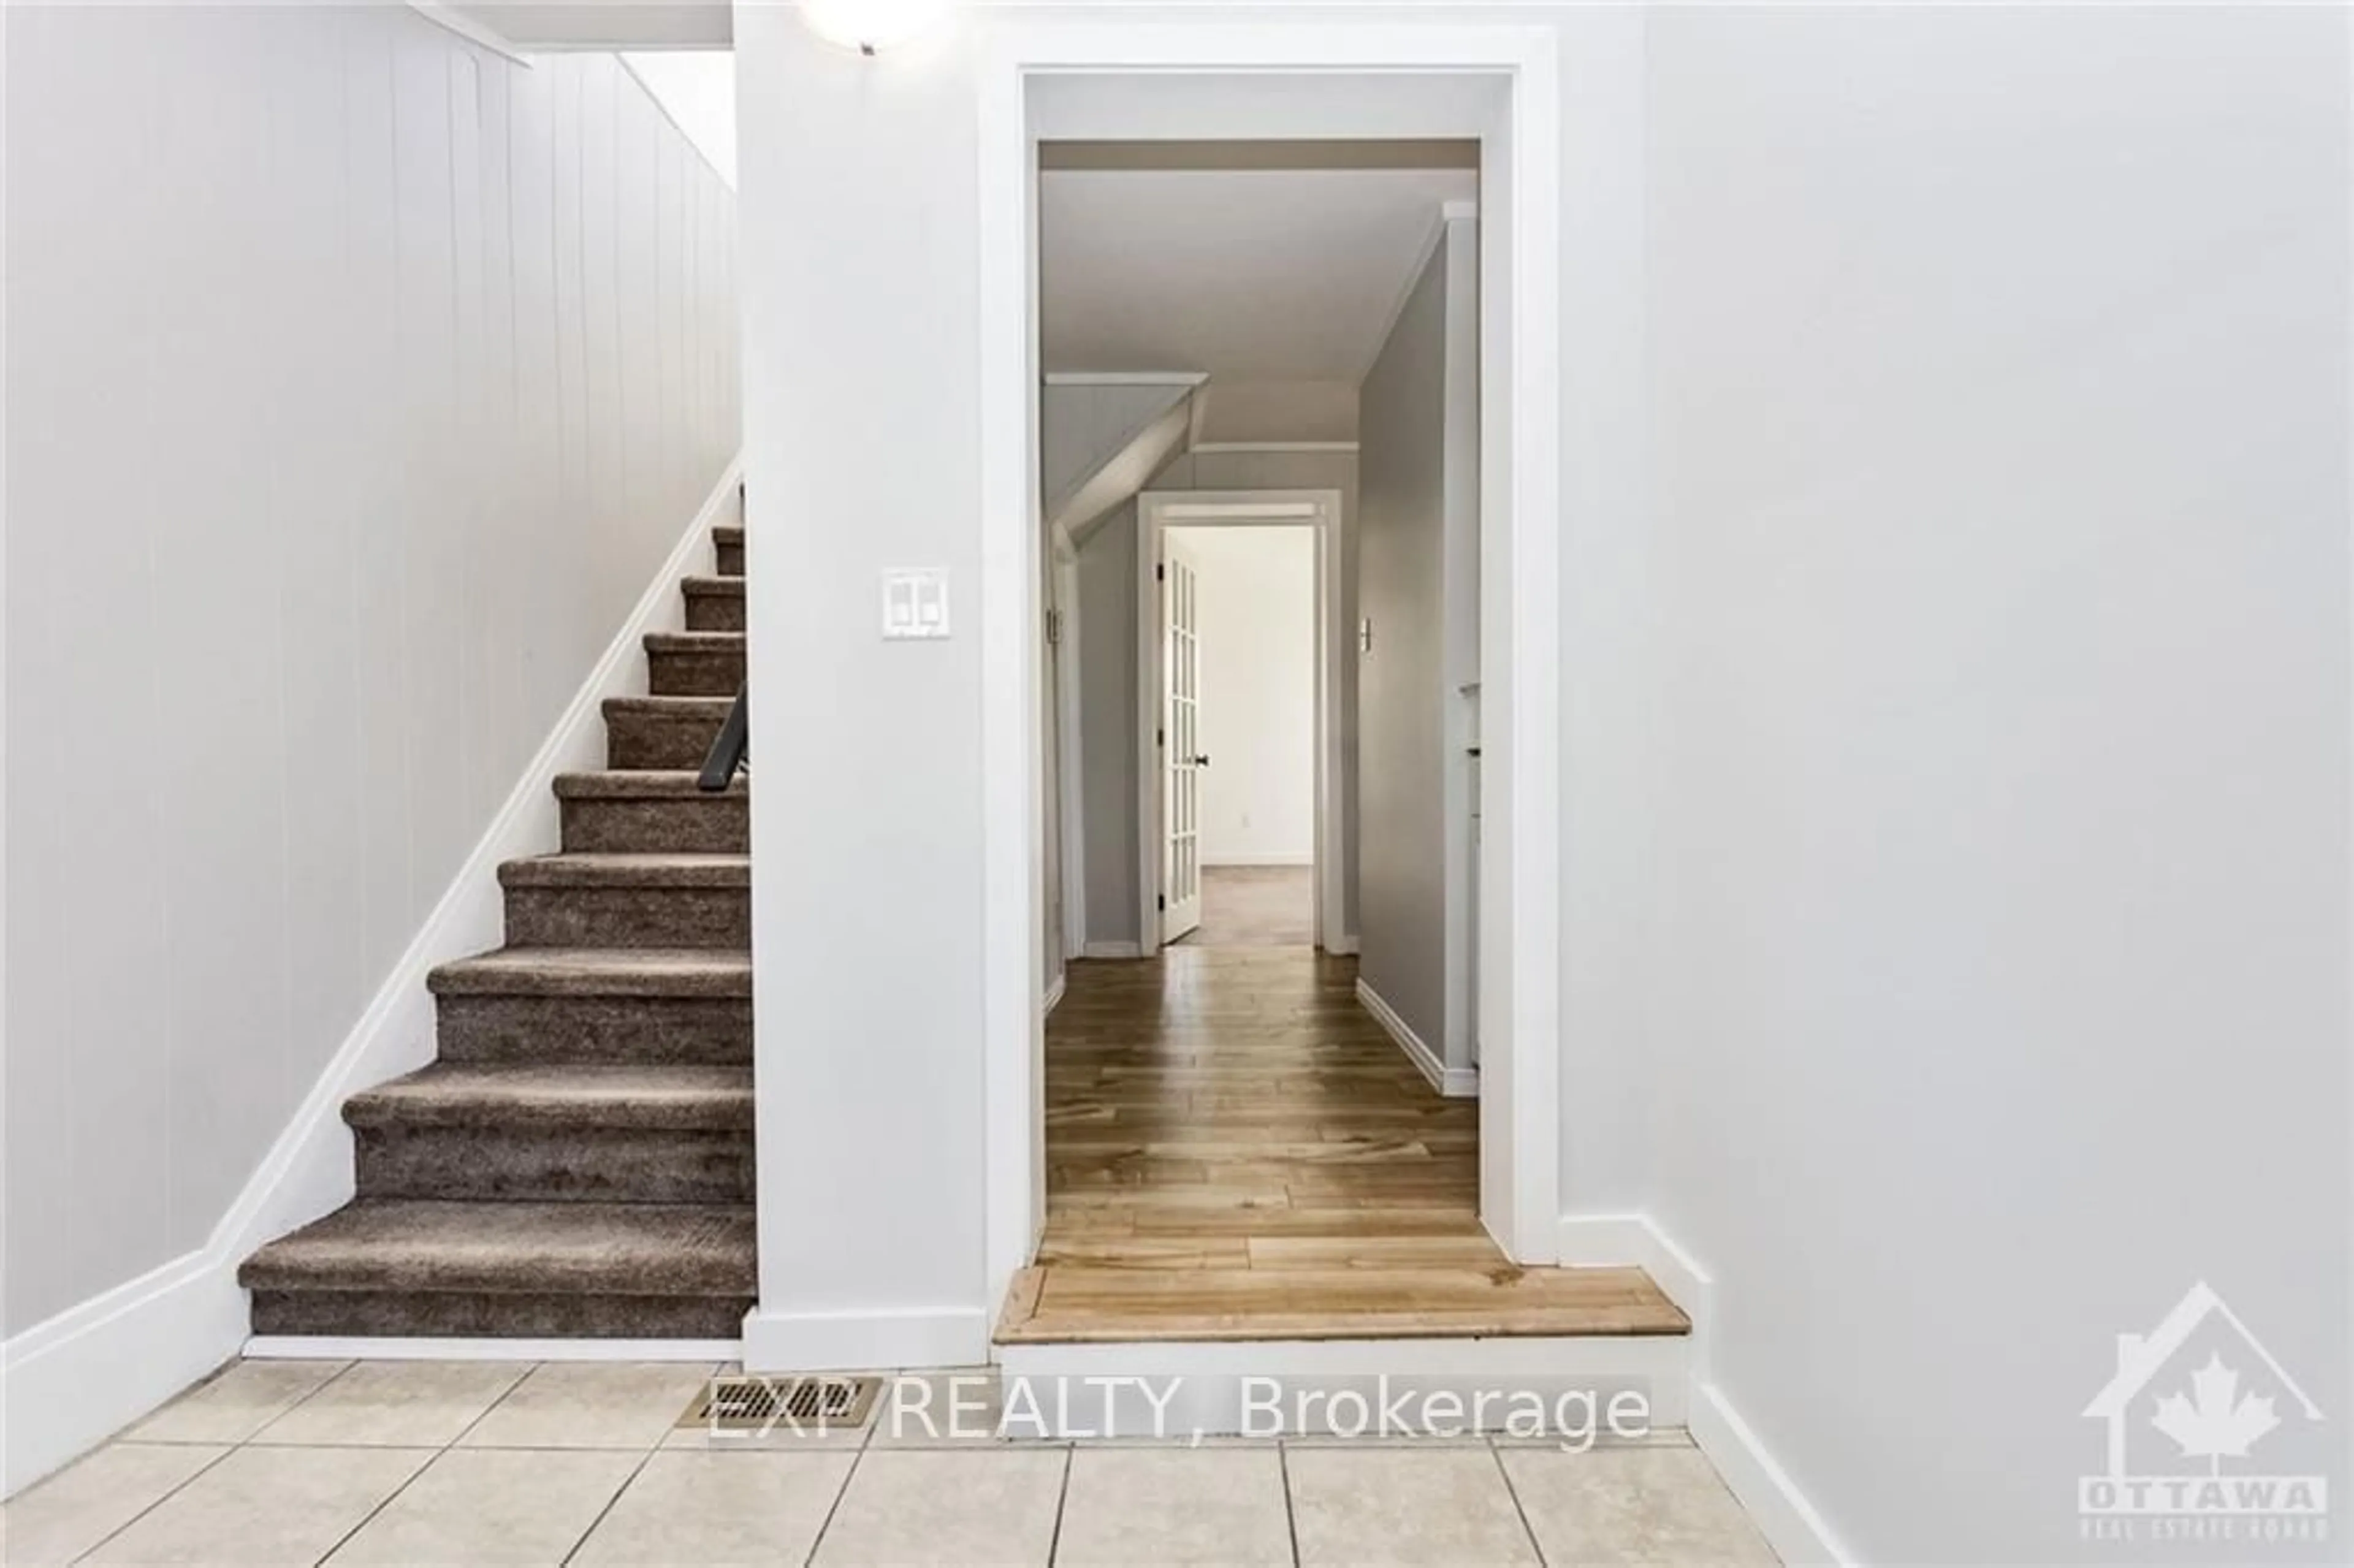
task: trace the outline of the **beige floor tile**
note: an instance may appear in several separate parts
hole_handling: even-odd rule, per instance
[[[350,1364],[344,1361],[239,1361],[193,1388],[124,1435],[126,1440],[139,1442],[181,1442],[218,1445],[241,1443],[301,1400],[313,1394]]]
[[[243,1565],[317,1563],[429,1461],[432,1454],[423,1450],[334,1448],[243,1448],[218,1461],[101,1547],[87,1561],[102,1563],[199,1563],[225,1568]]]
[[[1288,1565],[1292,1560],[1281,1456],[1275,1448],[1095,1448],[1079,1449],[1073,1455],[1055,1560],[1059,1565],[1122,1564]]]
[[[531,1370],[528,1362],[372,1361],[355,1364],[316,1393],[267,1425],[252,1441],[268,1444],[408,1446],[442,1446],[453,1441]]]
[[[670,1433],[694,1396],[706,1383],[716,1363],[546,1363],[535,1368],[459,1441],[467,1447],[654,1447]]]
[[[1479,1564],[1534,1564],[1539,1561],[1492,1453],[1483,1448],[1384,1446],[1352,1448],[1288,1448],[1286,1455],[1299,1558],[1301,1564],[1444,1564],[1458,1568]]]
[[[916,1448],[1000,1444],[999,1428],[1003,1411],[1003,1386],[995,1368],[978,1367],[910,1372],[885,1378],[876,1403],[872,1446],[884,1448]]]
[[[227,1452],[224,1448],[185,1445],[142,1445],[119,1443],[92,1453],[0,1507],[0,1561],[10,1565],[67,1563],[91,1549]]]
[[[1611,1449],[1633,1447],[1691,1448],[1693,1445],[1687,1429],[1680,1427],[1660,1427],[1624,1438],[1600,1432],[1586,1446],[1595,1449]],[[1529,1436],[1498,1433],[1490,1435],[1490,1442],[1498,1448],[1530,1448],[1564,1451],[1564,1438],[1559,1435]]]
[[[665,1563],[712,1564],[805,1563],[856,1456],[848,1451],[811,1450],[804,1452],[661,1452],[650,1458],[571,1561],[577,1564],[642,1564]]]
[[[861,1564],[956,1563],[970,1568],[1007,1564],[1040,1568],[1048,1562],[1068,1451],[1043,1446],[991,1446],[920,1450],[869,1450],[861,1456],[813,1560],[822,1568],[850,1568]]]
[[[1477,1432],[1433,1436],[1393,1432],[1387,1434],[1370,1432],[1350,1435],[1323,1432],[1307,1432],[1286,1435],[1281,1440],[1286,1449],[1433,1449],[1448,1448],[1486,1450],[1490,1439]]]
[[[701,1425],[676,1429],[663,1438],[661,1446],[666,1452],[731,1454],[735,1453],[824,1451],[852,1453],[866,1446],[871,1423],[853,1427],[811,1428],[799,1432],[786,1426],[769,1433],[714,1431]]]
[[[1578,1455],[1523,1448],[1500,1455],[1520,1501],[1548,1560],[1581,1563],[1771,1564],[1776,1559],[1707,1459],[1696,1449],[1660,1446],[1599,1449]]]
[[[558,1564],[581,1540],[637,1467],[641,1456],[622,1451],[552,1452],[451,1449],[442,1454],[329,1560],[336,1568],[363,1564],[403,1565],[503,1563]]]

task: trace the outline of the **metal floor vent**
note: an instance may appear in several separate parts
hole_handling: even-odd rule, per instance
[[[678,1426],[737,1432],[822,1432],[858,1427],[864,1423],[880,1391],[880,1378],[830,1375],[790,1375],[733,1374],[713,1378],[679,1419]]]

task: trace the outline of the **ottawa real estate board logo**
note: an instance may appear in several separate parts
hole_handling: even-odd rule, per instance
[[[2115,1373],[2083,1413],[2106,1425],[2106,1465],[2104,1473],[2079,1477],[2080,1534],[2088,1542],[2314,1542],[2328,1539],[2322,1412],[2217,1294],[2202,1281],[2149,1332],[2117,1336]]]

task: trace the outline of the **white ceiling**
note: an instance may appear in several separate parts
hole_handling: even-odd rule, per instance
[[[733,6],[727,0],[456,0],[450,8],[520,49],[609,49],[726,48],[732,46]]]
[[[1044,366],[1050,372],[1191,370],[1232,379],[1357,381],[1375,354],[1444,203],[1476,196],[1476,173],[1463,169],[1325,170],[1050,170],[1041,175],[1041,273]]]

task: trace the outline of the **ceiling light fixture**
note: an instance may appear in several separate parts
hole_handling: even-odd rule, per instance
[[[949,8],[949,0],[803,0],[801,10],[805,23],[821,39],[870,57],[907,41],[941,18]]]

